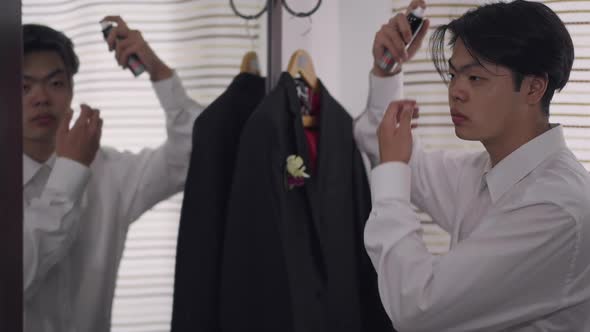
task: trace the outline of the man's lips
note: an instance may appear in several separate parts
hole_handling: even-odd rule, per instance
[[[30,121],[38,125],[46,125],[51,124],[56,121],[56,117],[50,114],[42,114],[44,115],[40,115],[33,117],[34,118]]]
[[[466,121],[470,119],[469,118],[457,110],[451,109],[451,114],[452,120],[455,125],[457,125],[461,124]]]

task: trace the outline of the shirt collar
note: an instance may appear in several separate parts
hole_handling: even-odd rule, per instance
[[[56,156],[54,152],[49,159],[44,163],[40,163],[34,160],[25,154],[23,154],[23,186],[25,186],[39,171],[44,164],[51,170],[55,164]]]
[[[494,203],[510,189],[515,184],[521,180],[551,155],[560,150],[566,147],[562,126],[560,125],[552,125],[551,129],[523,145],[509,155],[492,168],[489,161],[485,168],[483,177],[489,190],[491,198]]]

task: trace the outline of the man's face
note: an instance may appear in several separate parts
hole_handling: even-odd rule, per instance
[[[456,134],[460,139],[491,142],[505,135],[510,128],[515,128],[517,110],[524,105],[522,93],[516,91],[511,70],[505,67],[481,61],[485,68],[469,53],[461,39],[457,39],[453,49],[453,54],[449,61],[450,78],[449,87],[449,103]]]
[[[39,52],[32,52],[24,56],[23,79],[23,135],[25,140],[40,141],[54,141],[59,122],[70,108],[73,94],[72,89],[72,84],[62,60],[58,53],[51,51],[41,51]]]

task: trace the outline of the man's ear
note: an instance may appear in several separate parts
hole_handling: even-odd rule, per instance
[[[528,104],[532,105],[541,103],[542,99],[546,92],[548,87],[548,76],[549,75],[545,74],[541,76],[537,75],[526,75],[522,83],[521,91],[525,93],[525,97]]]

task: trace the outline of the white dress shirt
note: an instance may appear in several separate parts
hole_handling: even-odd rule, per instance
[[[398,331],[449,331],[590,332],[590,176],[566,146],[561,126],[554,127],[522,146],[492,168],[487,152],[474,153],[424,152],[415,138],[410,163],[393,162],[380,165],[371,172],[373,209],[365,229],[365,246],[378,274],[379,293],[386,310]],[[361,150],[368,153],[373,163],[378,162],[378,147],[376,129],[388,103],[401,95],[401,77],[384,79],[371,77],[371,93],[367,109],[356,122],[355,135]],[[411,208],[410,202],[429,214],[440,226],[451,234],[451,249],[446,255],[436,256],[429,253],[420,235],[420,221]]]
[[[110,330],[111,312],[117,273],[128,229],[131,223],[157,203],[182,190],[185,180],[191,152],[193,123],[203,108],[188,97],[176,73],[172,78],[154,83],[153,86],[166,115],[167,139],[158,149],[143,149],[137,154],[101,147],[89,169],[79,163],[54,156],[44,164],[40,164],[25,156],[23,165],[24,242],[23,254],[24,266],[24,324],[26,332],[104,332]]]

